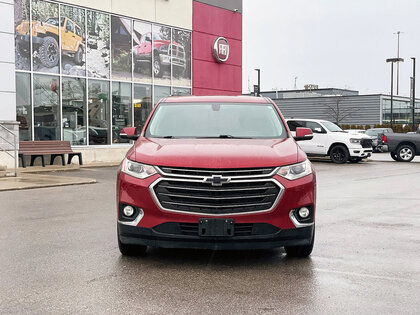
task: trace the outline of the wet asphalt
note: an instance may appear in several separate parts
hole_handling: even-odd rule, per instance
[[[420,314],[420,164],[372,161],[358,164],[334,165],[329,162],[314,162],[318,177],[318,198],[315,247],[310,259],[289,259],[282,249],[262,251],[218,252],[210,251],[149,249],[146,257],[122,257],[118,250],[116,238],[115,187],[116,168],[84,169],[64,174],[97,179],[97,184],[0,192],[0,314],[227,314]]]

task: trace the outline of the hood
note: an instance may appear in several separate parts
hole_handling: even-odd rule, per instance
[[[344,132],[339,132],[335,134],[340,134],[340,135],[349,139],[351,138],[353,139],[357,139],[370,138],[370,136],[368,136],[365,134],[358,133]]]
[[[269,167],[293,164],[297,162],[306,158],[305,154],[300,150],[296,143],[292,138],[280,139],[169,139],[147,138],[141,137],[127,155],[128,158],[142,163],[159,166],[185,167],[188,168],[248,168]]]

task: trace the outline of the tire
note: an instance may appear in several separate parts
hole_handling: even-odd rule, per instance
[[[398,161],[405,162],[410,162],[414,159],[415,155],[415,151],[413,147],[409,145],[405,144],[407,145],[402,145],[399,147],[398,148],[396,154]]]
[[[349,160],[350,156],[347,147],[343,145],[334,145],[330,150],[330,158],[332,162],[338,164],[342,164],[346,163]]]
[[[161,66],[160,57],[158,53],[155,53],[153,57],[153,72],[155,77],[162,77],[163,71]]]
[[[119,249],[122,255],[127,256],[143,256],[145,255],[147,250],[147,246],[141,245],[137,245],[127,244],[121,243],[119,236],[118,238],[118,243]]]
[[[391,152],[390,154],[391,158],[395,161],[399,161],[399,160],[395,152]]]
[[[20,56],[24,58],[28,58],[30,55],[30,51],[24,48],[22,44],[23,43],[17,42],[16,47],[18,52]]]
[[[50,68],[57,66],[59,59],[59,49],[57,41],[54,37],[48,36],[46,37],[45,37],[42,44],[40,45],[39,50],[39,58],[41,62],[45,67]]]
[[[74,60],[75,64],[80,65],[83,63],[83,48],[79,46],[77,50],[77,51],[74,56]]]
[[[315,232],[315,225],[314,227],[313,234],[311,242],[309,245],[291,246],[285,246],[284,248],[288,256],[293,257],[305,258],[309,256],[312,252],[314,246]]]

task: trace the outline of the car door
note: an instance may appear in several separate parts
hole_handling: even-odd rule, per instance
[[[67,19],[65,23],[64,30],[65,31],[61,33],[61,43],[62,50],[68,51],[72,51],[71,44],[74,40],[73,36],[75,36],[74,31],[74,25],[71,21]]]
[[[320,155],[325,155],[328,150],[328,136],[327,132],[323,126],[317,122],[313,121],[305,121],[305,127],[311,129],[313,133],[313,137],[311,140],[303,141],[302,140],[302,144],[305,145],[305,149],[303,146],[304,151],[308,150],[308,153]]]

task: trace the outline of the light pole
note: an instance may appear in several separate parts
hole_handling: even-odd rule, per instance
[[[393,67],[394,63],[404,62],[403,61],[405,60],[401,58],[388,58],[390,59],[386,59],[386,60],[387,63],[391,63],[391,107],[390,126],[392,129],[393,125]]]
[[[393,33],[397,35],[397,58],[400,58],[400,34],[404,33],[400,31]],[[397,81],[396,94],[399,95],[399,65],[397,62]]]
[[[411,79],[411,93],[412,111],[412,130],[414,133],[415,129],[415,95],[416,73],[416,58],[414,57],[410,58],[413,60],[413,75]]]
[[[258,76],[258,92],[256,96],[260,96],[260,90],[261,92],[260,85],[260,69],[255,69],[256,72],[257,70]]]

